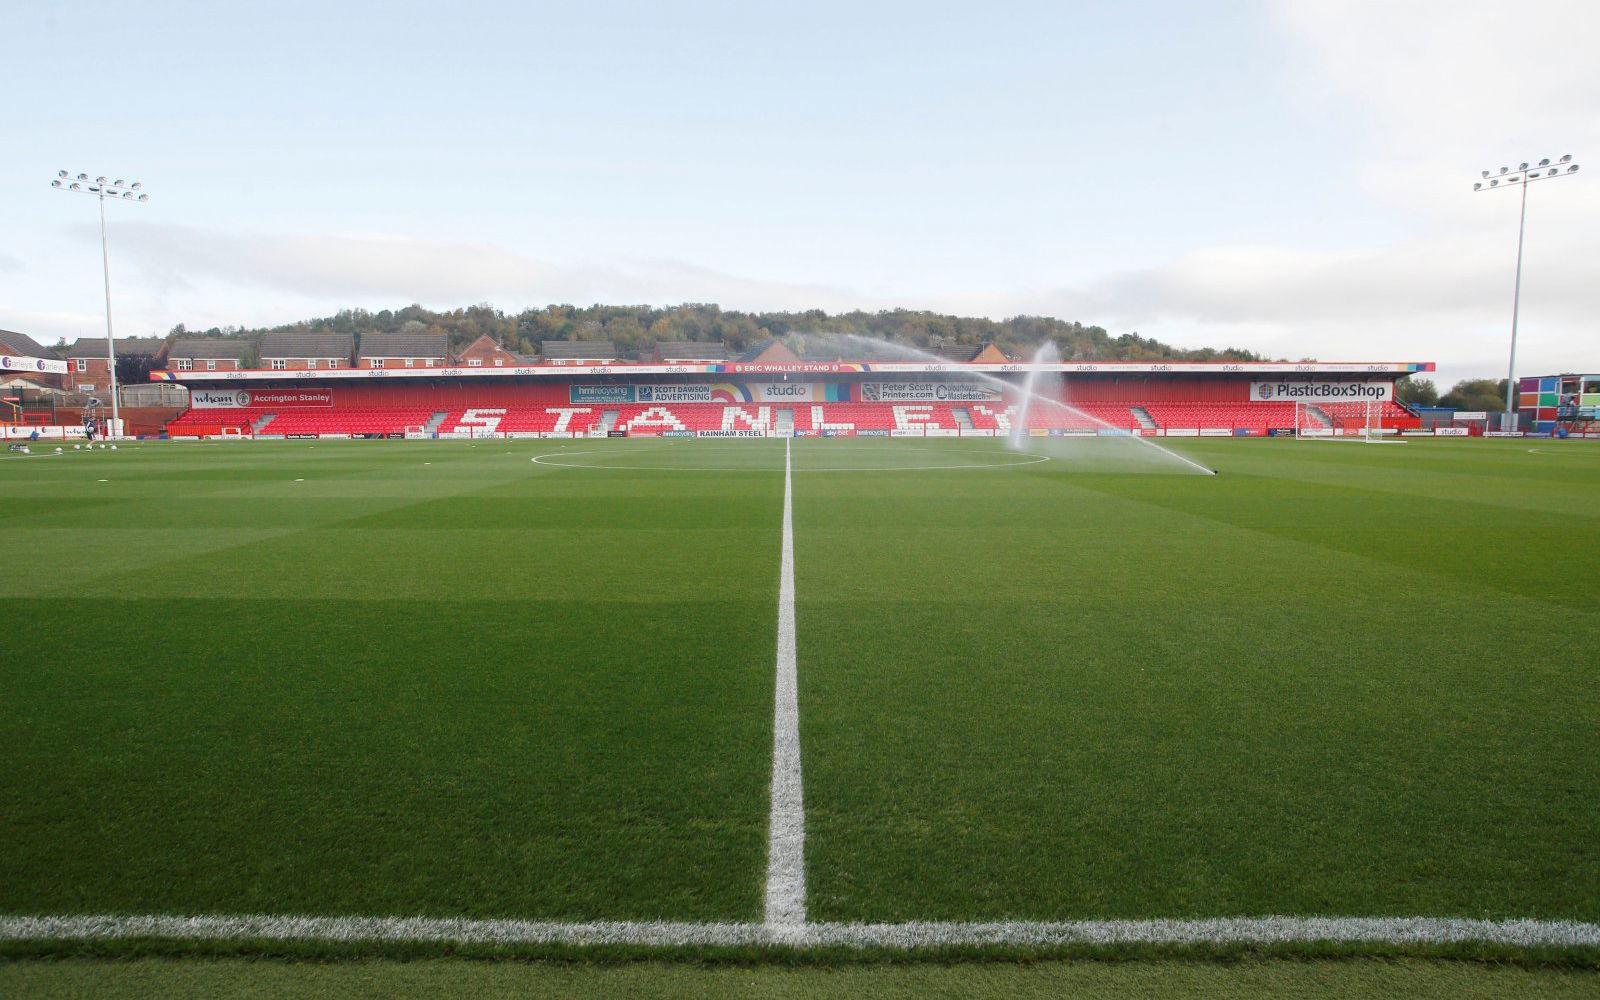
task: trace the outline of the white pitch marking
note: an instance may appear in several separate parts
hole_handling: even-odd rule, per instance
[[[245,915],[182,916],[159,915],[0,916],[0,941],[114,940],[135,938],[349,942],[431,942],[457,944],[534,944],[680,946],[784,945],[908,949],[979,945],[1010,946],[1096,945],[1295,944],[1358,942],[1395,945],[1484,943],[1520,947],[1600,947],[1600,924],[1561,920],[1412,917],[1284,917],[1125,920],[864,923],[815,923],[796,928],[752,923],[706,923],[655,921],[568,922],[411,917],[332,917]]]
[[[790,442],[786,442],[777,632],[773,758],[769,827],[769,859],[765,896],[765,923],[769,928],[804,934],[806,918],[804,850],[805,824],[798,713],[792,502],[792,467]]]
[[[1311,442],[1340,443],[1391,444],[1409,444],[1409,441],[1398,439],[1351,437],[1338,437],[1316,435],[1305,437],[1299,440]]]
[[[879,466],[806,468],[806,473],[865,472],[910,472],[1005,468],[1025,466],[1050,461],[1050,456],[1031,456],[1020,460],[997,463],[929,466]],[[772,470],[761,468],[721,467],[690,467],[680,466],[658,467],[627,465],[597,465],[552,461],[553,455],[541,455],[529,459],[533,463],[557,467],[614,471],[647,471],[733,473],[765,473]],[[568,452],[560,457],[567,458],[598,453],[590,451]]]

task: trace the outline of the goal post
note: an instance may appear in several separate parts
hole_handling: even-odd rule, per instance
[[[404,428],[404,438],[408,440],[419,439],[426,439],[432,436],[427,431],[424,425],[406,425]]]

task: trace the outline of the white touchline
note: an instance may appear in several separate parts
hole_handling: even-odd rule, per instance
[[[707,923],[656,921],[567,922],[417,917],[331,917],[255,915],[179,916],[173,915],[0,916],[0,941],[72,941],[152,938],[197,941],[393,942],[514,945],[625,945],[663,947],[778,945],[908,949],[979,945],[1039,947],[1043,946],[1144,944],[1160,946],[1251,944],[1368,943],[1382,945],[1492,944],[1519,947],[1600,947],[1600,924],[1560,920],[1413,917],[1285,917],[1123,920],[863,923],[812,923],[800,928],[751,923]]]
[[[776,648],[774,725],[769,827],[769,856],[765,896],[765,924],[774,928],[802,929],[806,921],[804,846],[805,825],[798,715],[792,501],[791,443],[786,441]]]

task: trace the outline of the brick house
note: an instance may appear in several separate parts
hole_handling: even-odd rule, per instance
[[[359,349],[356,356],[356,366],[363,369],[426,368],[445,368],[449,362],[448,335],[442,334],[398,332],[394,333],[366,333],[361,336]]]
[[[252,346],[250,342],[232,339],[180,339],[172,342],[167,351],[167,368],[176,371],[232,371],[244,368]]]
[[[355,348],[353,336],[344,334],[270,333],[262,338],[260,346],[261,365],[264,369],[282,370],[339,369],[352,367]]]
[[[521,356],[506,350],[501,343],[485,333],[457,353],[457,364],[466,367],[512,367],[530,363]]]
[[[67,348],[63,355],[68,363],[68,371],[64,380],[64,387],[72,391],[87,393],[103,393],[109,389],[110,383],[106,338],[82,338]],[[166,339],[158,337],[143,338],[116,338],[115,343],[116,356],[119,362],[128,359],[145,358],[157,363],[164,357],[167,346]]]

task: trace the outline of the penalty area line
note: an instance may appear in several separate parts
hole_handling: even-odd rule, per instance
[[[1128,920],[860,923],[814,923],[797,926],[731,922],[614,921],[570,922],[410,917],[76,915],[0,917],[0,941],[101,941],[131,939],[166,939],[190,941],[266,941],[476,944],[515,945],[762,946],[881,948],[906,950],[960,946],[1154,945],[1158,946],[1339,944],[1412,945],[1488,944],[1521,947],[1600,947],[1600,924],[1564,920],[1437,918],[1284,917]]]

